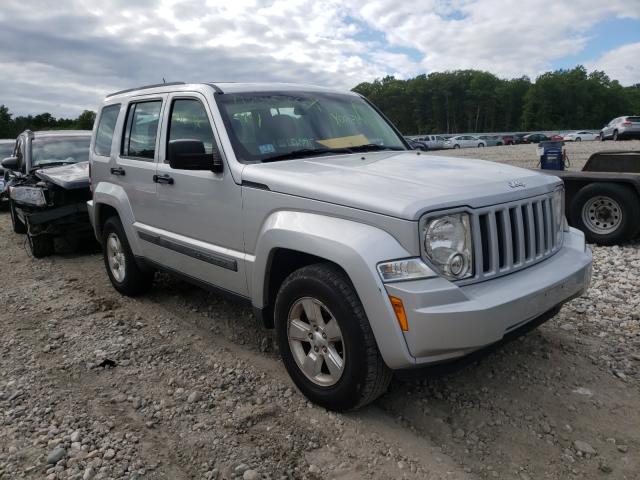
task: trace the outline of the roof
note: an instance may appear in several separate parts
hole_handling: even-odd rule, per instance
[[[148,85],[119,91],[106,95],[109,99],[120,96],[132,96],[137,94],[142,91],[145,93],[163,93],[177,91],[186,91],[206,87],[213,88],[215,92],[219,94],[249,92],[270,92],[287,91],[326,92],[358,95],[347,90],[336,89],[320,86],[288,83],[244,82],[208,82],[194,83],[172,82],[172,83]]]

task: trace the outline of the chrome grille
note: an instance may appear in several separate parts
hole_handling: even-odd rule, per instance
[[[552,255],[561,247],[554,217],[553,194],[541,196],[475,210],[471,215],[473,232],[475,271],[472,281],[476,281],[500,276],[534,264]]]

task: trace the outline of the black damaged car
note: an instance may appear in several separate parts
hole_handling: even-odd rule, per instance
[[[94,241],[85,203],[91,198],[88,167],[88,160],[91,131],[42,131],[34,132],[27,130],[18,136],[13,156],[3,159],[2,166],[7,173],[9,204],[14,232],[27,234],[29,246],[34,257],[43,257],[53,254],[55,250],[54,243],[55,238],[63,238],[70,244],[76,247],[81,240]]]

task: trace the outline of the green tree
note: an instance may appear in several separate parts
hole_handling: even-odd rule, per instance
[[[82,130],[89,130],[93,129],[94,124],[96,116],[96,112],[88,110],[84,110],[76,120],[75,123],[75,128]]]

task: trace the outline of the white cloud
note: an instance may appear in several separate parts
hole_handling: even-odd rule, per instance
[[[613,79],[617,79],[622,85],[627,86],[636,84],[640,84],[640,66],[638,62],[640,58],[640,42],[621,46],[611,51],[606,53],[597,59],[587,64],[586,67],[590,70],[600,70],[604,71]]]
[[[229,0],[135,0],[66,0],[52,4],[47,0],[4,0],[0,15],[0,103],[6,103],[14,113],[50,111],[55,115],[74,115],[86,108],[95,108],[106,91],[166,80],[217,80],[306,82],[346,88],[387,75],[406,77],[425,72],[478,67],[506,77],[537,74],[549,68],[554,60],[579,52],[587,42],[590,27],[602,20],[618,16],[640,17],[640,3],[623,0],[574,0],[570,5],[552,0],[418,0],[410,3],[393,0]],[[612,77],[629,73],[606,56],[600,60]]]
[[[389,44],[414,48],[423,54],[421,65],[425,71],[437,71],[467,68],[485,69],[501,76],[516,77],[525,74],[534,76],[550,68],[553,61],[581,51],[587,42],[589,29],[598,22],[611,17],[624,17],[640,18],[640,2],[630,2],[626,0],[574,0],[570,3],[553,0],[462,0],[447,2],[436,0],[426,0],[418,2],[398,2],[394,0],[376,0],[367,2],[359,12],[359,18],[386,34]]]

